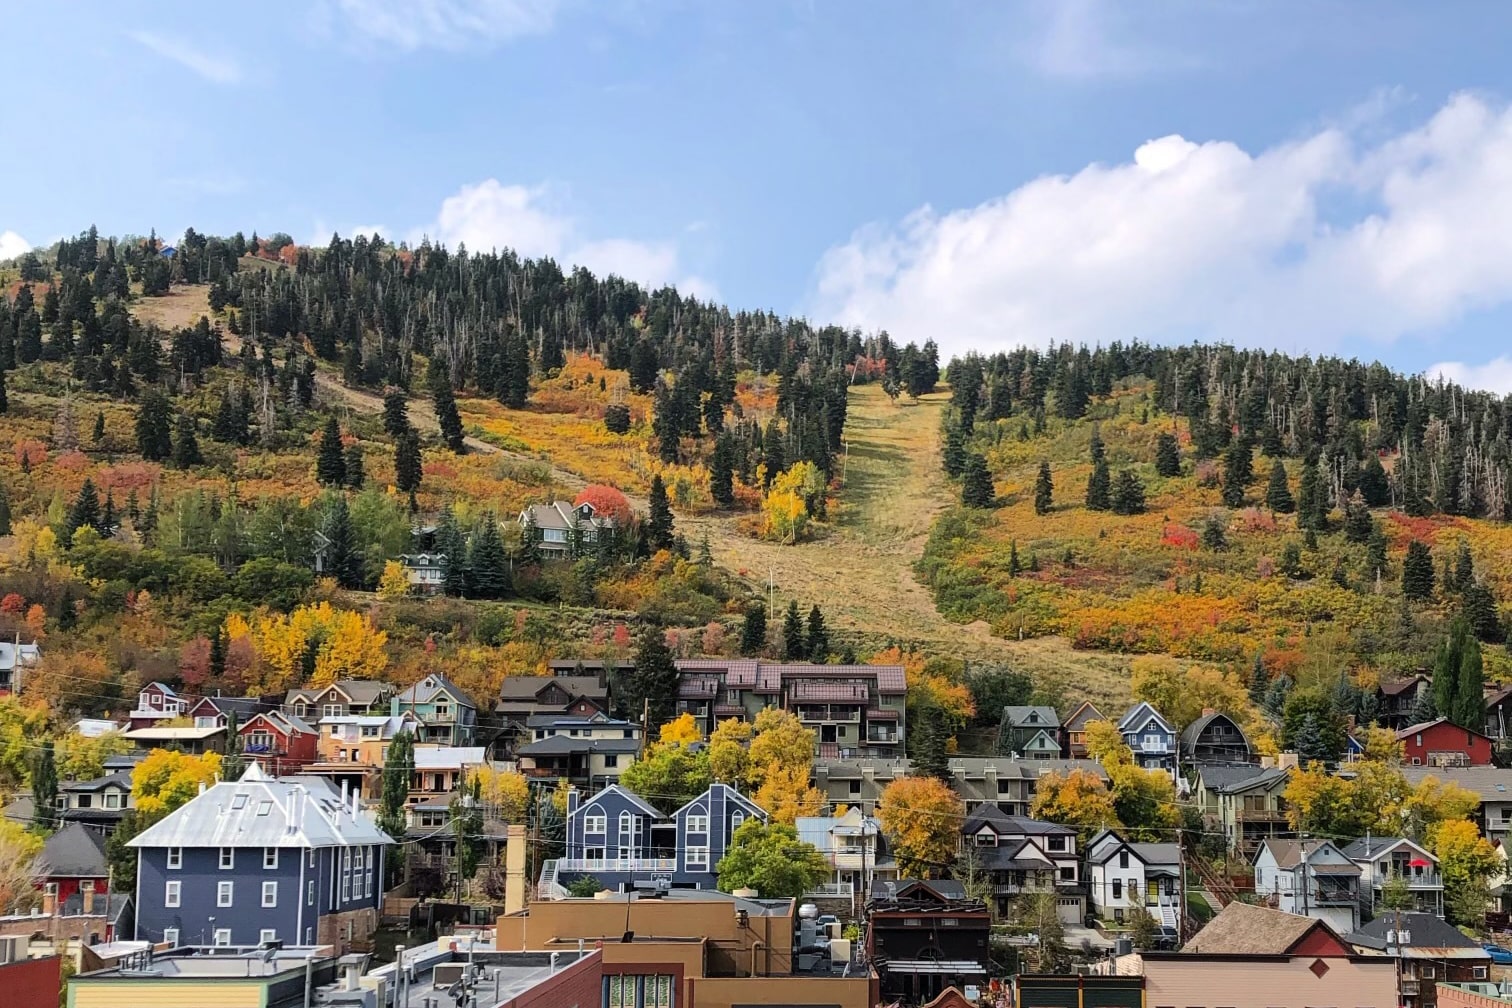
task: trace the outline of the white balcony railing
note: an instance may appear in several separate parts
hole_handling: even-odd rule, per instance
[[[568,858],[557,859],[558,874],[575,871],[593,873],[599,872],[674,871],[678,868],[676,858],[650,858],[630,857],[598,859]]]
[[[854,884],[849,882],[841,882],[839,883],[829,883],[818,886],[805,893],[803,897],[811,899],[835,899],[852,897],[854,892]]]

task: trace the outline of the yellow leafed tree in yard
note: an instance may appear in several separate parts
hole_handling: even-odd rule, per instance
[[[686,745],[702,741],[703,737],[695,719],[691,713],[686,712],[667,722],[661,727],[658,738],[658,742],[665,743],[672,742]]]
[[[395,560],[386,560],[379,582],[378,591],[379,596],[387,600],[393,600],[404,597],[409,589],[409,577],[402,563]]]
[[[1085,841],[1100,830],[1117,828],[1122,825],[1115,810],[1113,794],[1099,776],[1086,770],[1072,770],[1068,774],[1048,773],[1040,778],[1030,810],[1031,817],[1078,829]]]
[[[761,784],[770,767],[777,765],[793,770],[801,770],[805,779],[812,769],[815,741],[814,731],[804,727],[796,714],[768,705],[760,711],[755,719],[749,750],[749,777],[752,784]]]
[[[340,678],[372,679],[380,677],[388,664],[386,632],[375,627],[369,617],[351,610],[336,609],[327,601],[313,605],[300,605],[287,615],[263,611],[255,615],[247,630],[254,642],[262,670],[257,685],[260,692],[279,692],[304,683],[305,662],[312,649],[315,656],[309,685],[323,685]],[[227,618],[227,636],[235,640],[235,629]]]
[[[479,783],[482,801],[497,808],[499,817],[504,823],[513,824],[525,822],[530,796],[529,782],[524,775],[516,771],[502,770],[484,765],[473,774]]]
[[[42,838],[30,832],[17,823],[0,818],[0,906],[10,909],[35,903],[40,893],[33,884],[33,863],[42,846]]]
[[[197,756],[171,750],[154,749],[138,763],[133,773],[133,795],[135,799],[137,820],[144,827],[158,821],[196,796],[202,783],[207,786],[214,784],[219,776],[221,757],[213,752]]]
[[[719,722],[709,739],[710,767],[714,779],[743,790],[747,785],[749,774],[749,758],[748,747],[752,734],[752,724],[739,718],[729,718]]]
[[[773,762],[764,770],[762,783],[751,797],[754,802],[769,813],[775,821],[791,826],[798,816],[816,816],[822,814],[826,801],[824,794],[809,784],[809,773],[807,769]]]
[[[958,796],[944,783],[934,777],[902,777],[894,780],[883,791],[877,807],[877,815],[886,838],[903,874],[914,877],[935,877],[954,856],[959,828],[963,818],[963,806]]]
[[[1132,763],[1132,753],[1116,726],[1108,720],[1095,720],[1087,723],[1085,729],[1085,743],[1089,757],[1100,761],[1105,767],[1117,763]]]

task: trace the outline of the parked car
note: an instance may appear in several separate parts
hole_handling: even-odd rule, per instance
[[[1170,926],[1161,926],[1158,930],[1158,937],[1155,942],[1155,950],[1175,950],[1179,943],[1179,935],[1176,929]]]
[[[1488,954],[1494,964],[1503,965],[1512,965],[1512,950],[1493,944],[1486,944],[1482,946]]]

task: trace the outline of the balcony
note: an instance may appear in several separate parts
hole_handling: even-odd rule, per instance
[[[895,731],[891,732],[880,732],[869,730],[866,736],[866,741],[871,744],[899,744],[902,740],[901,734]]]
[[[1288,821],[1285,811],[1278,809],[1257,809],[1243,808],[1235,811],[1236,821],[1240,823],[1282,823]]]
[[[800,721],[807,723],[859,723],[861,719],[860,708],[842,705],[806,705],[798,707],[797,712]]]
[[[804,893],[804,899],[850,899],[854,894],[854,884],[849,882],[841,882],[839,883],[829,883],[818,886]]]
[[[1409,889],[1413,890],[1422,889],[1443,889],[1443,883],[1442,876],[1436,872],[1426,872],[1416,875],[1408,873],[1394,873],[1384,876],[1377,876],[1373,881],[1374,887],[1378,890],[1391,881],[1400,879],[1406,882]]]
[[[860,849],[848,849],[830,853],[827,859],[837,870],[864,870],[869,867],[875,867],[876,861],[876,856],[873,852]]]
[[[1399,993],[1404,996],[1414,997],[1419,995],[1420,991],[1420,981],[1404,979],[1400,981]]]
[[[626,858],[557,858],[557,873],[572,872],[596,873],[603,872],[674,872],[677,868],[677,858],[657,858],[630,857]]]
[[[1140,742],[1137,746],[1131,747],[1134,753],[1148,755],[1170,755],[1174,753],[1174,747],[1170,742]]]

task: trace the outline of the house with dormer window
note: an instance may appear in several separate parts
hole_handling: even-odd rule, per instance
[[[531,739],[517,746],[516,754],[521,772],[528,776],[567,780],[576,786],[591,790],[616,782],[640,750],[642,731],[639,724],[609,717],[600,711],[587,715],[536,715],[528,718],[524,729]]]
[[[1105,921],[1125,922],[1141,907],[1163,926],[1180,929],[1185,900],[1181,852],[1177,843],[1133,843],[1116,831],[1102,830],[1087,845],[1087,885],[1092,912]]]
[[[1024,894],[1054,893],[1058,918],[1065,923],[1081,925],[1086,913],[1086,888],[1081,877],[1076,831],[1069,827],[1006,814],[994,805],[984,803],[966,817],[960,828],[963,855],[973,859],[978,869],[991,877],[998,913],[1007,915],[1013,902]]]
[[[421,724],[416,741],[459,746],[471,745],[475,734],[477,707],[454,683],[439,673],[430,673],[409,688],[394,696],[390,702],[390,713],[396,716],[406,711],[413,714]]]
[[[1128,710],[1118,722],[1117,728],[1125,743],[1131,750],[1136,764],[1146,769],[1159,769],[1175,776],[1177,772],[1178,736],[1173,726],[1147,702],[1142,701]]]
[[[341,679],[322,687],[292,689],[287,692],[282,709],[287,713],[312,724],[326,718],[384,714],[388,713],[390,699],[394,691],[392,684],[375,680]]]
[[[1062,722],[1052,706],[1008,706],[1003,709],[997,744],[998,754],[1033,759],[1055,759],[1062,755]]]
[[[1107,720],[1098,708],[1090,701],[1084,701],[1074,709],[1064,720],[1063,728],[1066,748],[1064,755],[1071,759],[1085,759],[1088,755],[1085,736],[1087,725],[1094,721]]]
[[[164,683],[154,682],[147,685],[140,690],[135,708],[127,714],[130,729],[149,728],[163,721],[185,716],[190,702]]]

